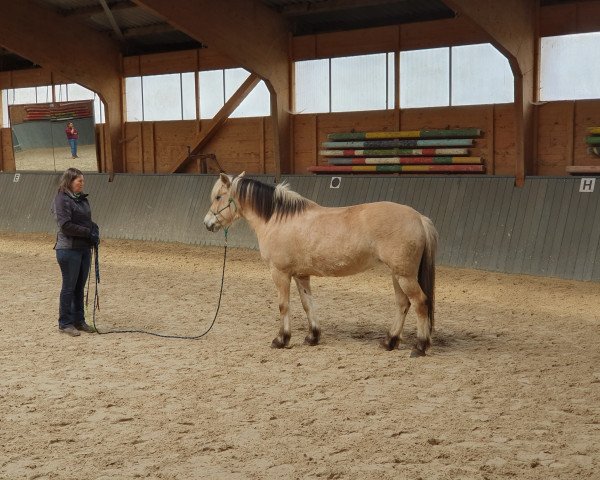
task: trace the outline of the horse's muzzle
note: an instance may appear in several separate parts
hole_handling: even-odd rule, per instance
[[[212,232],[215,232],[219,230],[220,229],[220,225],[218,223],[214,223],[210,224],[205,222],[206,229]]]
[[[204,224],[208,231],[214,232],[218,231],[221,227],[220,223],[217,220],[216,216],[212,215],[214,214],[208,213],[210,214],[207,214],[204,220]]]

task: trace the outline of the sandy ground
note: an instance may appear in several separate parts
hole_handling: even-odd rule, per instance
[[[98,172],[97,163],[96,149],[95,145],[78,145],[78,159],[72,159],[70,148],[67,144],[65,147],[29,149],[24,151],[15,152],[15,163],[17,171],[31,170],[38,171],[49,171],[62,172],[70,167],[74,167],[86,172]]]
[[[389,353],[378,346],[394,311],[391,282],[383,268],[345,279],[315,279],[313,283],[322,322],[323,344],[313,348],[302,344],[306,327],[297,292],[292,296],[293,334],[290,349],[272,350],[269,345],[278,330],[276,291],[256,251],[229,249],[222,308],[212,331],[201,340],[170,340],[139,334],[85,334],[75,339],[58,333],[56,324],[59,278],[50,236],[0,234],[0,332],[4,343],[0,355],[0,479],[216,479],[499,479],[600,479],[600,284],[444,268],[438,268],[436,333],[429,357],[409,359],[410,345]],[[141,328],[169,334],[192,335],[205,331],[214,315],[220,283],[223,250],[184,245],[106,240],[101,245],[100,311],[96,317],[98,329]],[[410,312],[405,329],[407,340],[414,341],[416,316]]]

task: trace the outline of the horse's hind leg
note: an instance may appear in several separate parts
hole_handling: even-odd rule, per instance
[[[417,341],[411,353],[411,357],[424,356],[427,349],[430,345],[431,331],[431,323],[429,317],[427,302],[427,298],[420,287],[418,281],[414,278],[402,276],[397,277],[400,287],[406,295],[415,309],[417,316]]]
[[[400,287],[398,281],[393,274],[392,277],[394,287],[397,310],[397,315],[388,333],[387,338],[382,341],[382,346],[388,350],[394,350],[397,346],[399,341],[403,341],[402,334],[405,319],[411,304],[409,299]]]
[[[291,335],[289,316],[290,279],[289,275],[276,269],[271,266],[271,271],[272,277],[278,291],[279,308],[281,324],[279,334],[272,342],[272,348],[283,348],[288,345]]]
[[[306,313],[309,325],[309,334],[305,338],[305,343],[311,345],[316,345],[319,343],[320,335],[320,330],[314,311],[315,310],[312,295],[310,284],[310,276],[303,277],[293,277],[296,283],[300,296],[303,307]]]

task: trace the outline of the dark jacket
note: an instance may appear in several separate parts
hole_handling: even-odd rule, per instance
[[[59,230],[57,233],[57,239],[54,249],[89,249],[92,245],[90,238],[90,232],[93,224],[91,216],[91,209],[87,198],[87,194],[74,195],[69,192],[61,192],[59,191],[55,197],[52,207],[52,211],[55,217]]]

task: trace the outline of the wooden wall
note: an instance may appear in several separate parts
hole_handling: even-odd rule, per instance
[[[325,163],[318,153],[321,142],[325,141],[328,133],[371,130],[408,130],[426,128],[480,128],[484,132],[471,150],[472,155],[483,157],[489,174],[513,175],[515,154],[514,109],[511,104],[381,111],[298,115],[293,116],[293,174],[307,173],[307,167]],[[568,165],[600,165],[600,158],[588,153],[585,140],[588,126],[600,125],[600,100],[552,102],[537,106],[536,175],[565,175]],[[127,171],[131,173],[164,173],[187,155],[187,146],[193,146],[196,138],[207,122],[184,121],[180,122],[142,122],[126,124],[125,157],[127,161]],[[222,167],[228,172],[271,173],[275,172],[271,123],[268,117],[242,119],[230,119],[205,149],[205,153],[214,153]],[[187,171],[197,172],[197,164],[191,164]]]
[[[13,152],[12,137],[11,129],[5,128],[0,130],[0,171],[15,171],[15,161]]]
[[[441,20],[408,24],[330,33],[307,35],[293,38],[291,56],[293,61],[375,53],[443,47],[488,42],[489,40],[480,30],[475,28],[463,18],[459,17],[451,20]]]
[[[162,53],[147,55],[128,56],[123,59],[123,73],[125,77],[162,74],[195,71],[234,68],[238,66],[229,58],[209,48],[203,48],[174,52]]]
[[[482,137],[477,139],[471,151],[471,155],[483,157],[488,168],[488,174],[514,175],[515,144],[514,139],[514,109],[511,105],[493,105],[431,108],[391,111],[339,113],[312,115],[298,115],[294,117],[294,173],[299,174],[306,173],[308,166],[326,164],[325,160],[317,155],[320,145],[326,138],[328,133],[353,131],[378,130],[382,131],[413,130],[428,128],[438,129],[453,128],[480,128],[483,132]]]
[[[292,173],[306,173],[306,167],[324,162],[318,155],[319,146],[328,133],[355,130],[400,130],[428,128],[458,128],[475,127],[483,130],[483,137],[478,139],[471,153],[484,157],[488,174],[513,175],[515,154],[515,117],[513,104],[302,115],[292,115]],[[487,41],[480,31],[459,17],[455,19],[297,37],[291,42],[290,55],[293,60],[300,60],[475,43]],[[536,106],[535,141],[535,175],[564,175],[566,165],[600,165],[600,159],[589,154],[585,145],[586,127],[600,125],[600,99],[563,102],[550,102]],[[122,143],[125,171],[133,173],[161,173],[169,171],[187,156],[187,146],[194,147],[202,130],[207,127],[208,121],[125,122]],[[230,172],[275,173],[272,126],[269,118],[228,119],[203,152],[214,153],[223,168]],[[211,49],[198,49],[174,53],[127,57],[123,59],[123,76],[148,75],[236,67],[230,59]],[[540,32],[542,36],[565,34],[600,30],[600,0],[590,0],[541,8],[540,16]],[[44,68],[0,73],[0,88],[13,88],[64,83],[69,81]],[[15,169],[10,129],[0,129],[0,170],[11,171]],[[109,164],[109,137],[105,126],[97,126],[99,165],[104,170]],[[186,171],[197,171],[197,165],[192,163]]]
[[[514,108],[512,104],[491,105],[323,114],[293,115],[292,173],[299,174],[307,173],[307,167],[325,163],[317,153],[328,133],[349,131],[382,130],[386,131],[428,128],[480,128],[484,132],[471,150],[472,155],[483,157],[489,174],[502,175],[514,175],[514,161],[515,155]],[[536,153],[535,175],[565,175],[567,165],[600,166],[600,157],[588,153],[585,141],[588,126],[600,126],[600,100],[581,100],[577,101],[549,102],[536,107]],[[125,124],[125,138],[123,142],[127,173],[166,173],[187,156],[187,145],[193,148],[202,129],[208,125],[208,121],[173,121],[169,122],[131,122]],[[204,153],[214,153],[223,168],[228,172],[275,173],[272,127],[269,117],[251,118],[229,119],[205,148]],[[13,171],[15,167],[10,129],[0,129],[0,170]],[[97,142],[101,167],[105,168],[108,137],[104,125],[97,125]],[[187,172],[198,172],[197,162],[187,168]]]
[[[127,123],[125,130],[125,148],[126,168],[128,173],[167,173],[188,156],[188,146],[193,149],[203,128],[208,128],[209,121],[174,121],[170,122],[143,122]],[[275,171],[275,167],[272,143],[272,129],[269,117],[229,119],[226,124],[215,134],[203,152],[215,154],[220,165],[227,171],[232,172],[267,173]],[[191,172],[199,172],[199,164],[193,161],[185,171]]]
[[[538,106],[537,137],[537,146],[538,150],[535,173],[539,175],[565,175],[565,167],[573,165],[580,166],[600,166],[600,158],[588,152],[585,140],[587,134],[587,128],[591,126],[600,126],[600,100],[590,100],[586,101],[573,101],[551,102]]]

